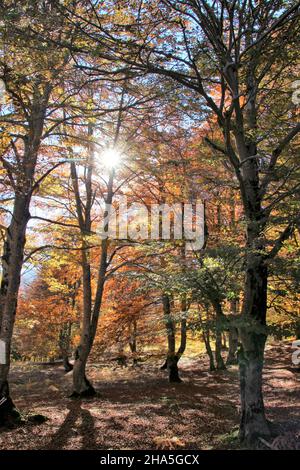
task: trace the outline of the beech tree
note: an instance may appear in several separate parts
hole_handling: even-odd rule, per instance
[[[199,94],[217,120],[223,135],[222,142],[208,141],[216,152],[222,153],[233,167],[238,181],[246,219],[246,244],[244,298],[242,312],[244,323],[239,332],[242,346],[239,355],[241,386],[241,417],[240,436],[242,440],[252,441],[259,435],[270,435],[270,429],[265,415],[262,391],[262,375],[264,348],[267,334],[265,330],[267,301],[268,264],[277,254],[285,241],[292,233],[299,220],[297,213],[288,214],[278,237],[268,241],[266,234],[279,203],[285,198],[298,194],[299,187],[292,174],[292,183],[288,186],[289,175],[298,168],[295,160],[287,167],[286,162],[293,153],[291,144],[300,129],[290,118],[294,105],[290,99],[283,105],[278,87],[289,83],[288,76],[294,74],[295,54],[298,46],[296,38],[300,28],[297,19],[298,3],[294,2],[286,6],[285,2],[266,2],[255,5],[250,2],[215,2],[211,5],[205,1],[184,1],[180,2],[164,1],[160,3],[161,28],[169,24],[181,38],[177,47],[173,43],[167,49],[159,45],[143,49],[139,54],[141,66],[150,72],[169,77]],[[271,106],[277,118],[281,104],[280,130],[273,120],[264,118],[267,107]],[[211,98],[211,86],[216,81],[220,88],[218,99]],[[155,33],[159,36],[159,27]]]
[[[69,52],[58,50],[54,47],[45,54],[45,44],[28,37],[28,29],[31,21],[39,23],[39,29],[44,30],[46,19],[48,31],[55,25],[55,36],[60,37],[70,32],[63,29],[64,20],[52,12],[51,6],[44,5],[41,11],[27,2],[20,11],[15,8],[14,2],[7,2],[0,7],[3,18],[1,26],[1,49],[0,68],[1,78],[5,86],[5,100],[2,106],[0,119],[1,131],[1,153],[0,160],[4,176],[2,182],[5,196],[2,200],[8,226],[6,227],[2,259],[2,275],[0,297],[0,339],[5,343],[6,364],[0,364],[0,396],[4,399],[0,414],[0,421],[5,420],[14,406],[9,394],[8,379],[10,360],[11,341],[13,332],[26,239],[26,230],[30,217],[30,204],[40,185],[56,166],[60,164],[61,154],[56,148],[56,161],[48,158],[45,150],[50,144],[50,140],[65,119],[62,109],[68,107],[76,89],[81,88],[81,82],[77,75],[77,83],[70,87],[66,93],[62,94],[62,84],[72,69]],[[72,113],[69,108],[68,119]],[[55,146],[52,147],[55,155]]]
[[[281,220],[281,230],[277,237],[268,238],[269,228],[273,223],[278,207],[285,198],[295,197],[299,192],[299,185],[295,177],[298,168],[293,147],[300,125],[295,123],[295,107],[291,99],[292,89],[291,84],[296,78],[295,62],[298,47],[299,27],[298,21],[299,3],[294,1],[234,2],[219,0],[214,2],[187,0],[178,1],[162,0],[149,3],[139,2],[130,2],[123,6],[123,22],[114,22],[114,5],[108,4],[107,9],[101,10],[97,1],[92,12],[89,8],[86,15],[72,11],[73,16],[89,28],[89,36],[98,46],[110,44],[109,58],[117,64],[122,62],[132,71],[154,74],[174,81],[203,103],[207,116],[216,121],[221,131],[221,140],[213,140],[207,135],[206,140],[216,153],[222,154],[234,172],[239,188],[244,210],[246,242],[244,294],[242,312],[244,323],[239,332],[242,347],[239,354],[241,394],[241,415],[240,436],[242,440],[253,441],[258,436],[270,436],[270,428],[265,415],[262,391],[262,377],[264,350],[267,335],[266,324],[268,267],[299,222],[298,212],[294,210]],[[115,15],[120,17],[119,10],[115,9]]]
[[[102,118],[91,118],[87,125],[87,136],[82,133],[76,136],[76,125],[73,130],[73,142],[80,142],[84,138],[81,148],[81,162],[71,161],[70,167],[71,185],[70,214],[75,215],[79,232],[79,248],[81,252],[82,286],[83,293],[82,318],[80,341],[75,353],[75,360],[73,370],[73,390],[72,397],[76,398],[95,395],[96,391],[86,375],[86,365],[94,343],[102,310],[103,297],[107,279],[128,263],[130,259],[120,259],[119,255],[122,249],[128,245],[127,237],[119,243],[110,238],[110,220],[113,201],[115,195],[121,189],[122,185],[134,177],[134,172],[125,166],[125,176],[116,178],[116,173],[118,165],[114,166],[114,158],[121,158],[123,152],[130,152],[131,139],[139,125],[135,115],[132,120],[131,114],[132,110],[141,107],[143,115],[143,105],[149,98],[141,98],[138,93],[131,97],[129,84],[126,79],[113,93],[107,88],[105,103],[110,101],[110,106],[104,109]],[[105,91],[96,95],[95,89],[91,88],[90,93],[95,94],[95,102],[105,96]],[[92,273],[92,265],[96,267],[96,279]],[[92,264],[92,254],[96,256],[96,262]],[[69,144],[67,136],[66,144],[72,154]],[[99,256],[94,252],[99,248]],[[108,113],[110,118],[105,119]],[[85,146],[85,155],[82,154]]]

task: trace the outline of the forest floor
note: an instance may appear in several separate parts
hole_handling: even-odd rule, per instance
[[[71,389],[72,373],[65,374],[61,365],[45,365],[14,363],[11,374],[11,391],[17,407],[24,412],[43,414],[49,418],[45,423],[39,425],[27,424],[14,429],[0,430],[0,449],[101,449],[108,450],[176,448],[189,449],[238,449],[237,430],[239,418],[239,396],[238,371],[236,365],[222,372],[209,372],[207,360],[203,358],[183,357],[180,366],[183,384],[169,384],[165,370],[160,372],[161,358],[152,359],[139,366],[122,368],[111,363],[109,367],[102,364],[90,364],[88,374],[100,394],[95,398],[80,401],[68,399],[68,393]],[[300,431],[299,374],[291,362],[292,346],[286,342],[279,345],[268,345],[264,375],[265,400],[268,418],[276,424],[279,433]]]

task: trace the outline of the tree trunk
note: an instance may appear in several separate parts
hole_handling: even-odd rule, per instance
[[[227,358],[226,363],[226,365],[234,365],[238,363],[237,355],[238,343],[238,332],[237,328],[233,327],[230,327],[229,334],[229,346]]]
[[[297,340],[299,340],[300,338],[300,322],[297,322],[295,328],[295,335]]]
[[[251,444],[260,436],[270,436],[270,430],[266,419],[262,391],[262,375],[264,356],[264,349],[267,336],[265,331],[267,300],[267,280],[268,276],[267,269],[262,256],[249,253],[247,257],[247,265],[243,311],[243,315],[246,325],[241,327],[239,332],[241,341],[241,347],[238,355],[239,357],[241,402],[241,412],[240,435],[241,440]]]
[[[216,369],[214,361],[214,358],[210,343],[210,333],[208,328],[206,331],[203,330],[202,334],[206,349],[207,354],[209,358],[210,367],[210,371],[215,371]]]
[[[137,356],[136,358],[137,350],[137,321],[134,319],[132,323],[132,328],[130,332],[129,346],[133,357],[133,365],[136,365],[137,363]]]
[[[8,376],[10,367],[10,361],[11,343],[15,319],[20,281],[23,262],[25,241],[26,241],[25,234],[28,221],[30,216],[29,211],[30,195],[26,194],[17,194],[15,201],[11,224],[8,228],[4,245],[4,252],[2,258],[2,275],[0,299],[0,339],[3,343],[5,348],[5,364],[0,364],[0,402],[2,402],[1,408],[5,409],[5,413],[0,413],[0,426],[1,420],[5,420],[11,411],[13,418],[16,414],[13,403],[9,396]]]
[[[83,239],[83,246],[84,248],[81,253],[82,259],[83,283],[83,314],[80,343],[75,354],[75,360],[73,368],[73,390],[72,397],[90,397],[96,394],[95,390],[89,381],[86,376],[86,365],[92,346],[95,334],[92,330],[91,321],[91,309],[92,311],[91,300],[92,296],[91,289],[91,271],[88,258],[86,242]]]
[[[73,370],[73,363],[72,365],[69,361],[69,359],[68,355],[64,355],[66,356],[63,356],[63,364],[65,372],[69,372]]]
[[[96,290],[92,307],[92,289],[91,276],[90,253],[89,243],[86,239],[86,234],[91,234],[92,220],[92,208],[96,193],[93,193],[92,178],[94,167],[94,148],[91,149],[85,182],[86,198],[84,203],[81,198],[77,172],[75,163],[71,163],[71,174],[76,203],[77,216],[82,237],[82,257],[83,285],[84,305],[83,320],[80,344],[77,350],[73,372],[73,384],[74,388],[73,397],[93,396],[96,392],[88,380],[87,380],[85,371],[87,362],[96,334],[101,309],[107,270],[109,266],[108,257],[109,237],[109,218],[114,192],[113,187],[114,183],[115,171],[114,167],[110,170],[107,188],[107,196],[105,199],[105,208],[103,216],[103,231],[102,235],[100,260],[98,270]],[[122,92],[118,116],[114,141],[114,145],[118,143],[119,134],[122,122],[122,110],[125,93],[125,87]],[[90,123],[88,130],[90,136],[93,136],[93,127]]]
[[[182,381],[180,377],[179,376],[178,363],[179,359],[177,355],[175,354],[176,355],[168,356],[167,361],[167,366],[169,374],[169,382],[172,383],[181,383]]]
[[[83,297],[84,295],[83,304],[83,317],[80,344],[77,349],[75,355],[75,360],[73,368],[73,390],[72,397],[86,397],[95,395],[95,391],[86,376],[86,365],[92,343],[90,319],[91,315],[91,295],[90,266],[87,259],[86,250],[82,250],[83,285]]]
[[[82,252],[83,285],[83,315],[81,335],[80,344],[77,349],[75,355],[75,360],[73,368],[73,390],[72,397],[90,397],[96,394],[95,390],[86,376],[86,366],[90,351],[93,343],[94,337],[91,326],[91,278],[90,265],[87,256],[87,251],[85,248]]]
[[[184,294],[181,299],[181,315],[180,334],[181,332],[180,340],[180,344],[179,348],[177,352],[177,355],[179,359],[184,353],[186,348],[187,338],[187,322],[186,318],[187,312],[187,304],[186,295]]]
[[[234,365],[238,363],[237,355],[238,343],[238,331],[236,327],[234,326],[229,326],[229,347],[228,354],[226,362],[227,365]],[[235,299],[231,301],[231,314],[235,316],[238,312],[238,301]]]
[[[222,335],[221,331],[220,331],[217,326],[216,330],[215,349],[216,369],[219,370],[225,370],[226,368],[222,355]]]
[[[186,331],[187,333],[186,324],[186,319],[182,319],[181,322],[181,341],[180,346],[176,354],[174,354],[168,355],[167,361],[166,362],[167,368],[169,372],[169,381],[171,382],[175,382],[179,383],[183,381],[182,380],[179,376],[179,374],[178,363],[186,348]]]
[[[2,276],[0,294],[0,339],[3,343],[5,348],[5,364],[0,364],[0,398],[1,406],[6,408],[4,415],[0,416],[0,424],[10,412],[13,420],[17,414],[9,395],[8,377],[10,366],[11,343],[16,314],[19,289],[24,256],[24,250],[26,239],[26,230],[30,215],[29,211],[32,194],[35,189],[34,180],[36,164],[42,136],[46,110],[52,87],[49,82],[45,84],[42,94],[38,82],[34,86],[32,92],[32,100],[26,114],[26,119],[28,132],[24,141],[24,152],[18,163],[17,169],[14,173],[14,206],[10,225],[7,230],[4,244],[2,260]]]
[[[199,304],[198,305],[198,311],[199,319],[202,331],[202,336],[205,346],[208,357],[209,357],[210,371],[215,371],[216,369],[214,361],[214,357],[210,342],[210,330],[208,324],[204,324],[202,318],[201,312]],[[209,311],[207,307],[206,308],[207,318],[207,322],[209,319]]]
[[[72,326],[71,322],[68,322],[62,326],[59,337],[59,345],[63,361],[63,365],[66,372],[71,372],[69,371],[73,370],[73,366],[69,361],[70,350],[71,330]]]
[[[12,425],[20,420],[20,414],[16,408],[10,396],[9,391],[8,381],[4,381],[6,382],[2,382],[0,390],[0,428],[3,426],[8,426]]]
[[[216,314],[215,340],[215,354],[216,366],[217,370],[225,370],[226,368],[222,355],[222,321],[224,316],[222,310],[221,304],[219,302],[215,301],[214,300],[213,304]]]
[[[165,322],[166,327],[167,331],[168,345],[168,349],[167,358],[165,364],[160,369],[167,369],[169,374],[169,382],[182,382],[179,376],[178,367],[178,363],[179,359],[176,353],[176,346],[175,339],[176,327],[171,315],[171,304],[170,299],[168,295],[164,294],[162,298]]]
[[[91,278],[90,251],[89,243],[86,239],[86,235],[91,233],[91,211],[93,203],[92,176],[94,166],[93,161],[93,153],[91,151],[85,184],[86,190],[86,202],[83,204],[81,199],[77,173],[75,164],[71,162],[71,174],[76,203],[77,215],[82,237],[82,246],[81,257],[83,284],[83,317],[80,344],[77,349],[73,371],[73,392],[71,396],[76,397],[83,397],[95,395],[95,390],[89,381],[86,376],[86,366],[89,355],[93,345],[97,329],[106,278],[105,277],[108,266],[108,240],[109,218],[110,207],[113,197],[114,170],[112,169],[109,177],[107,197],[105,201],[104,222],[103,232],[104,236],[101,243],[101,252],[95,296],[94,303],[92,307],[92,287]],[[92,128],[89,128],[90,135],[92,135]],[[81,209],[84,205],[85,210]]]
[[[82,237],[81,263],[82,271],[83,297],[83,314],[80,343],[75,354],[75,360],[73,368],[73,392],[71,397],[83,397],[95,395],[95,391],[86,376],[86,366],[93,340],[91,336],[92,297],[91,278],[91,270],[89,256],[89,245],[85,235],[90,234],[91,228],[92,188],[93,154],[91,150],[89,158],[89,163],[85,182],[86,192],[86,204],[85,211],[83,211],[76,167],[75,163],[71,162],[71,175],[75,197],[78,221]],[[92,135],[92,128],[89,128],[89,134]]]
[[[73,392],[71,396],[73,398],[78,398],[91,397],[95,396],[96,392],[94,388],[89,381],[86,376],[86,365],[90,350],[88,346],[86,347],[82,347],[82,343],[77,349],[75,355],[75,360],[73,368]]]
[[[227,337],[226,332],[223,332],[222,337],[222,350],[227,350]]]
[[[240,435],[241,440],[251,443],[261,436],[269,436],[270,432],[265,415],[262,390],[262,374],[266,336],[267,289],[268,273],[264,252],[266,248],[264,232],[267,221],[267,217],[262,205],[262,196],[259,171],[259,163],[256,157],[258,153],[257,141],[254,136],[257,129],[257,110],[256,95],[258,90],[255,73],[255,66],[257,58],[253,55],[247,71],[246,80],[248,91],[248,101],[244,111],[244,115],[237,99],[235,102],[235,122],[236,126],[233,131],[236,147],[240,160],[243,164],[240,172],[235,172],[239,178],[240,187],[247,224],[247,232],[244,291],[242,314],[244,323],[240,329],[239,334],[242,346],[239,356],[241,392],[241,412]],[[236,74],[235,79],[236,90],[238,90],[238,79]],[[250,33],[246,40],[251,44],[252,38]],[[252,136],[249,130],[255,131]]]
[[[259,436],[270,437],[270,430],[265,415],[264,405],[262,391],[262,377],[264,350],[266,337],[252,333],[253,334],[246,333],[243,339],[243,344],[247,343],[247,350],[242,347],[238,354],[239,358],[240,378],[241,408],[240,439],[251,445],[256,441]]]

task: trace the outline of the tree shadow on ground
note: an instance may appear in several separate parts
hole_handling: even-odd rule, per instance
[[[125,368],[116,370],[91,363],[88,367],[88,375],[99,393],[93,400],[73,401],[66,398],[70,385],[71,376],[65,375],[63,369],[57,366],[47,373],[40,367],[14,367],[12,385],[18,407],[22,410],[32,409],[49,417],[49,422],[43,426],[26,428],[26,441],[22,430],[15,430],[0,438],[0,447],[19,450],[40,448],[47,449],[156,449],[157,439],[178,438],[183,442],[185,449],[229,448],[229,443],[219,441],[223,435],[231,439],[232,430],[237,428],[239,420],[239,389],[238,368],[234,366],[225,371],[209,372],[209,364],[205,358],[183,361],[181,369],[182,384],[170,384],[166,373],[159,370],[160,362],[150,362],[138,368]],[[274,348],[266,353],[266,367],[264,373],[264,382],[267,416],[278,428],[281,433],[298,429],[299,419],[298,385],[296,376],[287,369],[291,364],[290,347]]]
[[[59,450],[65,447],[68,448],[68,441],[72,439],[76,435],[82,439],[81,444],[81,448],[90,450],[98,448],[94,437],[95,435],[95,421],[92,415],[86,408],[82,408],[82,402],[79,400],[74,400],[67,407],[69,411],[62,424],[52,437],[50,443],[46,446],[46,450]],[[82,421],[79,425],[78,421]]]

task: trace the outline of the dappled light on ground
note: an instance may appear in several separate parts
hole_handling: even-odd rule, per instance
[[[183,383],[174,385],[168,383],[165,373],[159,370],[159,362],[145,363],[141,366],[124,368],[108,367],[101,364],[90,364],[88,373],[97,389],[98,397],[88,400],[72,400],[67,398],[71,383],[71,373],[65,375],[61,365],[50,366],[14,364],[12,374],[12,392],[18,397],[17,404],[22,410],[46,415],[50,420],[39,426],[28,425],[0,433],[0,447],[7,449],[131,449],[181,448],[190,449],[234,448],[238,446],[236,439],[229,440],[239,421],[238,378],[237,365],[220,372],[209,372],[206,357],[199,358],[183,358],[181,364]],[[289,347],[287,343],[279,347],[273,345],[267,352],[264,385],[268,418],[275,423],[279,432],[298,431],[300,427],[298,396],[299,390],[299,374],[291,367]]]

